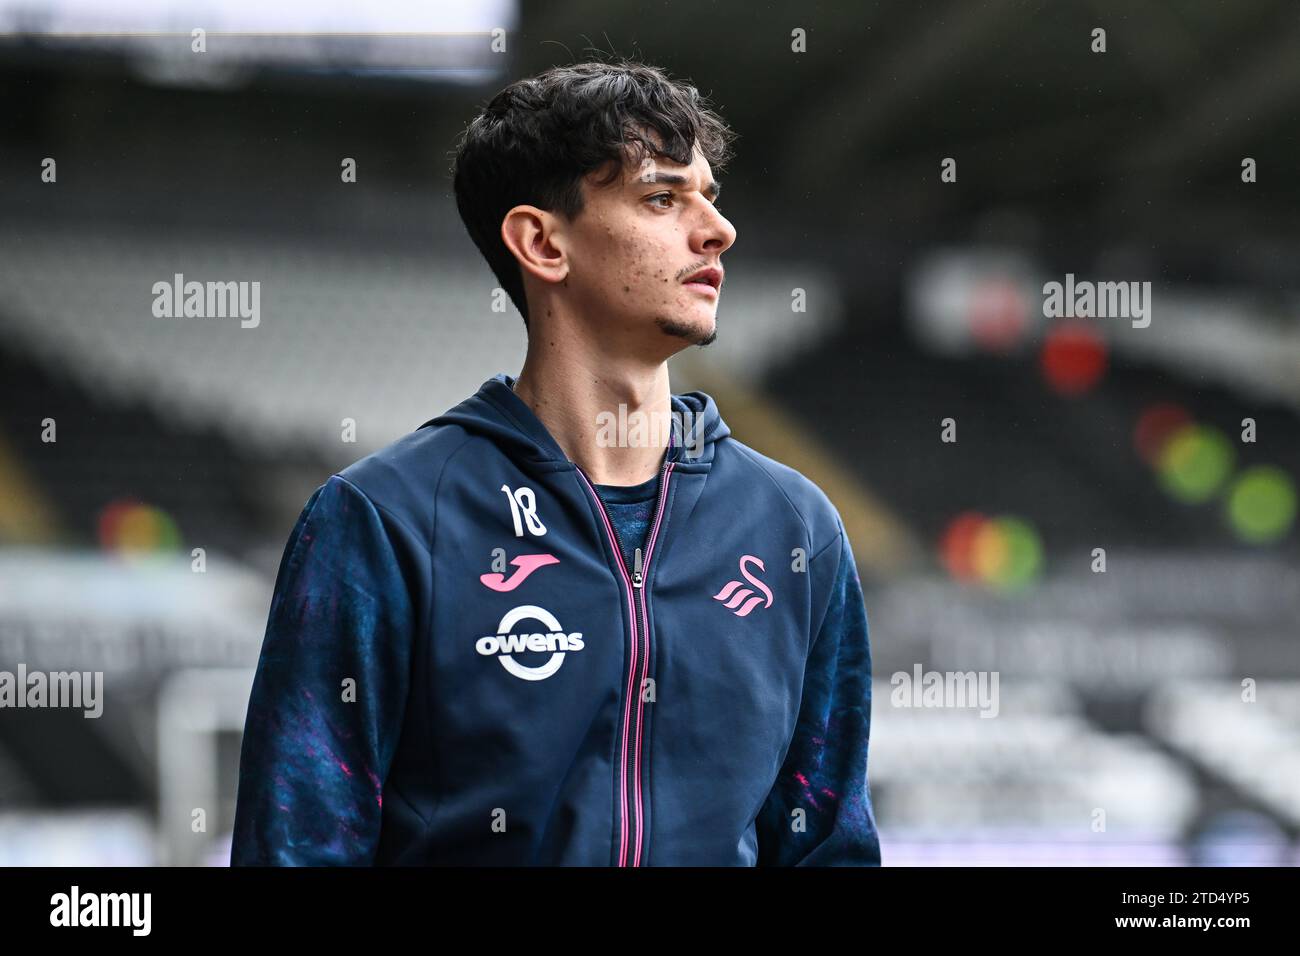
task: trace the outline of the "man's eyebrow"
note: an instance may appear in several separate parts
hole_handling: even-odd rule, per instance
[[[643,178],[638,177],[637,182],[646,183],[661,183],[680,186],[688,184],[688,178],[679,174],[655,170],[650,176]],[[702,193],[712,201],[716,201],[721,191],[721,185],[716,181],[712,180],[703,188]]]

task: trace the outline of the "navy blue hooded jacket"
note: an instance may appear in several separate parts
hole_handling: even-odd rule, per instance
[[[880,849],[867,778],[872,658],[859,578],[840,515],[809,479],[732,438],[712,398],[700,391],[672,396],[673,424],[640,566],[628,568],[607,511],[587,478],[513,389],[513,377],[498,373],[463,403],[331,477],[313,493],[296,523],[281,561],[242,742],[231,864],[674,865],[879,865]]]

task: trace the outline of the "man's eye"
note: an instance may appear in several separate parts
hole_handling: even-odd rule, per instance
[[[665,199],[672,200],[672,193],[661,193],[647,198],[652,202],[659,199]],[[667,208],[665,207],[659,207],[662,208]]]

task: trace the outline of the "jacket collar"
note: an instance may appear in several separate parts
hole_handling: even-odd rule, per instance
[[[529,405],[513,391],[515,377],[501,371],[485,381],[475,394],[421,426],[457,424],[469,431],[489,437],[511,456],[553,470],[573,469],[574,465]],[[730,430],[722,418],[712,397],[700,390],[671,396],[673,415],[671,444],[667,459],[687,468],[697,464],[707,467],[712,463],[715,442],[730,435]]]

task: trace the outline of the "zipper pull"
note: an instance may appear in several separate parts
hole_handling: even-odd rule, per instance
[[[633,586],[639,588],[642,586],[643,577],[642,574],[642,549],[636,548],[634,554],[634,563]]]

